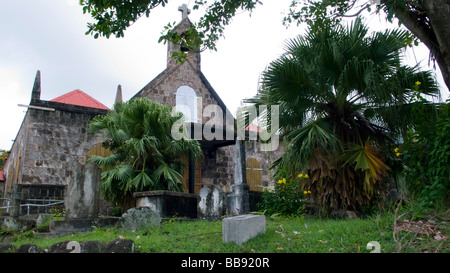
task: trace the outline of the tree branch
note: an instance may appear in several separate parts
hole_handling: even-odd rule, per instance
[[[387,6],[392,7],[395,13],[395,15],[404,26],[408,29],[428,47],[433,54],[435,54],[437,47],[438,47],[436,37],[432,29],[424,23],[421,17],[416,13],[410,11],[403,6],[397,5],[396,1],[386,0],[381,0],[381,4],[382,3]]]

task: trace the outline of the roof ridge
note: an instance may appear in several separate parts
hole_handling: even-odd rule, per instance
[[[75,89],[75,90],[69,92],[51,100],[53,102],[57,102],[81,106],[93,108],[105,109],[109,110],[109,108],[91,96],[79,89]]]

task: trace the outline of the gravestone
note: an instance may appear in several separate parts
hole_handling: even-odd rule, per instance
[[[247,214],[238,216],[226,218],[223,219],[222,224],[223,242],[234,242],[239,245],[241,245],[250,239],[255,237],[260,234],[264,234],[266,231],[266,224],[264,215],[255,215]]]
[[[241,215],[249,212],[249,187],[246,181],[246,167],[245,144],[243,141],[237,140],[235,147],[235,161],[234,182],[231,187],[232,191],[227,196],[227,210],[230,215]]]
[[[218,187],[214,186],[211,188],[203,188],[198,192],[199,197],[198,208],[198,217],[212,220],[216,219],[220,219],[225,213],[225,195],[223,191]]]
[[[84,232],[92,229],[92,225],[99,226],[101,218],[98,217],[100,194],[100,188],[101,170],[94,162],[89,162],[84,165],[77,163],[70,178],[70,180],[67,186],[67,193],[65,196],[65,201],[66,213],[65,220],[61,221],[51,221],[49,227],[50,232]]]
[[[66,207],[66,220],[79,219],[90,219],[98,217],[100,194],[99,192],[100,188],[101,170],[94,162],[89,162],[84,165],[79,164],[75,167],[69,183],[68,183],[65,203]]]
[[[120,219],[121,225],[125,231],[139,230],[147,230],[152,229],[156,227],[159,227],[161,222],[161,218],[159,214],[151,208],[147,207],[140,208],[132,208],[128,210],[122,215]]]

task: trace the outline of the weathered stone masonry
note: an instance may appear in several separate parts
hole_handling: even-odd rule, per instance
[[[7,161],[4,168],[7,179],[5,187],[5,194],[10,192],[13,184],[56,185],[67,185],[74,169],[77,164],[84,165],[90,149],[102,140],[97,136],[89,136],[87,132],[88,123],[97,115],[106,114],[105,110],[40,100],[40,72],[38,71],[32,93],[32,99]]]

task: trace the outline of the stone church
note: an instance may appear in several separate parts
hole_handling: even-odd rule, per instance
[[[65,189],[76,169],[85,166],[89,155],[104,153],[101,146],[101,135],[88,136],[87,125],[97,115],[105,115],[110,109],[80,90],[75,90],[49,101],[41,100],[40,72],[38,70],[34,83],[30,103],[20,129],[13,144],[3,170],[5,179],[4,186],[4,198],[10,194],[16,184],[32,198],[63,198]],[[167,67],[132,97],[145,97],[158,103],[171,105],[185,114],[191,127],[203,129],[205,125],[213,116],[206,114],[204,110],[210,105],[218,105],[223,115],[223,121],[227,121],[227,126],[220,132],[224,138],[209,140],[202,137],[198,138],[204,154],[200,163],[186,158],[186,169],[182,180],[185,193],[197,194],[203,187],[217,187],[226,192],[231,192],[235,178],[236,134],[233,129],[234,119],[224,103],[202,72],[200,53],[187,50],[178,45],[168,42]],[[251,191],[262,191],[264,187],[273,185],[273,178],[268,166],[282,154],[281,147],[276,152],[261,152],[257,141],[242,141],[243,175]],[[193,25],[188,17],[188,11],[185,5],[180,8],[182,19],[175,29],[181,34]],[[171,58],[173,51],[186,50],[187,58],[181,63]],[[116,96],[116,101],[121,101],[121,89],[120,84]],[[251,131],[257,126],[249,126]],[[232,138],[224,136],[231,134]]]

